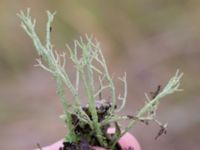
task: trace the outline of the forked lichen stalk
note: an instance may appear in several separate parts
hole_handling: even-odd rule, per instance
[[[96,136],[99,144],[104,147],[113,149],[119,139],[133,127],[136,122],[143,120],[154,121],[161,125],[155,118],[157,107],[163,97],[178,91],[182,91],[179,88],[180,84],[180,80],[183,75],[184,74],[177,71],[174,77],[172,77],[165,87],[151,99],[145,94],[147,101],[144,106],[140,109],[136,115],[130,116],[120,116],[116,113],[122,110],[126,104],[127,96],[127,88],[126,73],[119,79],[124,86],[123,93],[117,96],[115,86],[112,78],[108,70],[108,68],[100,46],[99,42],[91,36],[86,35],[84,39],[80,37],[80,40],[75,40],[73,49],[67,44],[67,52],[69,53],[71,61],[73,62],[76,73],[76,82],[71,81],[69,74],[66,70],[65,66],[66,62],[66,58],[65,53],[59,54],[54,48],[51,42],[51,28],[55,13],[51,13],[47,11],[48,20],[46,26],[46,35],[44,44],[43,45],[35,29],[36,20],[31,18],[29,8],[26,12],[21,11],[18,15],[21,20],[21,26],[31,38],[39,55],[39,59],[37,59],[37,65],[52,74],[57,84],[57,93],[60,99],[64,109],[64,114],[62,118],[64,118],[68,131],[65,141],[70,142],[80,142],[81,135],[76,132],[77,123],[76,125],[73,121],[74,117],[77,119],[80,126],[88,125],[92,132],[92,136]],[[109,139],[105,130],[111,123],[115,124],[117,129],[119,126],[117,122],[126,120],[130,121],[127,127],[121,133],[117,132],[113,139]],[[101,117],[102,113],[97,106],[97,98],[103,91],[109,91],[111,96],[111,103],[106,103],[107,110],[104,112],[105,116]],[[79,88],[81,84],[84,86],[84,90],[88,103],[88,107],[83,107],[81,103],[81,98]],[[69,89],[73,98],[72,104],[70,104],[65,93],[65,86]],[[116,108],[116,101],[119,99],[122,105]],[[96,88],[96,85],[100,85],[100,87]],[[90,137],[87,139],[91,139],[94,137]],[[107,140],[113,140],[110,142]]]

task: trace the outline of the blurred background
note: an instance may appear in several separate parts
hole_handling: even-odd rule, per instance
[[[30,150],[36,147],[37,142],[42,146],[47,145],[60,139],[66,134],[63,121],[59,117],[62,112],[62,107],[56,94],[55,87],[55,83],[50,75],[42,69],[35,67],[37,55],[31,40],[20,27],[20,22],[16,15],[20,10],[24,10],[29,7],[33,16],[37,19],[37,30],[42,39],[44,39],[45,23],[47,19],[45,10],[56,11],[57,13],[53,24],[52,37],[53,42],[57,50],[64,50],[66,42],[71,45],[73,40],[86,33],[94,35],[100,42],[110,70],[116,76],[121,76],[126,70],[128,81],[128,102],[123,114],[131,114],[143,106],[145,99],[144,92],[154,91],[159,84],[165,85],[169,78],[175,73],[177,68],[184,72],[184,76],[181,86],[185,91],[165,98],[158,111],[158,117],[163,123],[168,122],[169,126],[167,135],[161,137],[157,140],[153,140],[159,129],[157,125],[151,124],[148,126],[141,124],[136,125],[131,131],[140,142],[143,150],[199,150],[200,106],[200,79],[200,1],[194,0],[139,0],[135,1],[131,0],[120,1],[112,0],[108,1],[104,0],[87,0],[83,1],[79,0],[55,1],[43,0],[18,0],[14,1],[8,0],[1,0],[0,3],[0,111],[0,146],[2,150],[9,150],[13,149],[22,150]],[[117,83],[118,90],[120,90],[121,85]],[[70,73],[70,65],[68,69]]]

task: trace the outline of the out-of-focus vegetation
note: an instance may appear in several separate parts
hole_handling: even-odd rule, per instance
[[[143,125],[135,127],[132,131],[138,139],[144,149],[157,149],[168,150],[187,149],[198,150],[200,137],[197,131],[200,127],[199,110],[200,67],[200,11],[199,9],[200,1],[190,0],[143,0],[135,1],[129,0],[123,1],[109,0],[111,1],[74,0],[62,1],[34,0],[30,1],[24,0],[17,1],[5,0],[0,0],[0,7],[0,95],[1,99],[0,108],[0,144],[2,149],[6,150],[15,149],[25,150],[34,148],[37,144],[46,145],[63,137],[66,132],[62,121],[57,117],[62,113],[61,105],[56,95],[54,82],[48,74],[39,68],[32,67],[36,63],[35,58],[38,57],[30,40],[20,27],[20,22],[16,15],[21,10],[30,7],[33,14],[37,19],[38,29],[39,35],[44,36],[46,17],[45,11],[48,10],[57,12],[53,26],[52,35],[53,41],[57,50],[65,49],[65,42],[72,45],[72,41],[85,33],[92,34],[101,42],[103,51],[110,67],[110,72],[114,72],[118,75],[126,70],[129,90],[127,109],[123,113],[130,113],[143,105],[145,99],[143,93],[154,90],[158,84],[165,84],[168,79],[175,71],[178,68],[185,73],[182,86],[186,90],[173,96],[166,98],[167,101],[161,105],[159,116],[160,120],[168,122],[169,126],[168,134],[155,141],[154,138],[159,128],[150,125],[147,127]],[[104,99],[110,99],[106,95]],[[121,85],[117,85],[119,89]]]

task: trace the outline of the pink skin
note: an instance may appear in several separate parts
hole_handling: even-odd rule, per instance
[[[141,148],[139,144],[139,143],[134,136],[129,133],[126,133],[125,135],[120,138],[119,143],[122,148],[134,147],[134,150],[141,150]],[[42,148],[42,150],[58,150],[60,146],[61,148],[63,141],[64,140],[61,140],[49,146]],[[110,128],[108,131],[108,133],[112,133],[116,131],[115,130],[114,128]],[[103,148],[97,147],[93,147],[96,149],[94,150],[106,150]]]

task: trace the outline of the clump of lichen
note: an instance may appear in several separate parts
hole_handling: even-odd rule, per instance
[[[32,40],[38,53],[39,57],[37,60],[37,66],[41,67],[45,70],[51,73],[57,84],[57,93],[60,98],[64,111],[62,117],[65,121],[68,132],[65,138],[65,142],[70,143],[82,143],[83,139],[89,145],[99,145],[108,148],[114,149],[115,146],[120,137],[130,130],[136,122],[143,122],[147,124],[150,121],[155,121],[161,128],[157,137],[166,132],[166,124],[162,124],[157,120],[155,119],[157,107],[164,96],[171,94],[177,91],[182,91],[179,88],[180,84],[180,80],[184,73],[177,72],[161,90],[160,85],[150,98],[146,93],[145,95],[147,100],[144,106],[134,115],[128,115],[120,116],[116,113],[120,111],[124,108],[127,98],[127,88],[126,73],[119,79],[124,84],[123,94],[116,94],[115,87],[112,77],[109,72],[104,56],[101,50],[100,43],[91,36],[86,35],[85,37],[74,41],[74,47],[72,48],[67,45],[67,51],[76,71],[76,79],[75,84],[70,78],[65,66],[66,64],[66,53],[59,54],[55,49],[51,41],[51,34],[52,24],[55,13],[51,13],[47,11],[48,20],[46,26],[46,37],[44,42],[42,42],[37,33],[35,27],[37,21],[30,16],[30,11],[28,8],[27,12],[21,11],[18,15],[21,20],[21,25],[22,27]],[[81,84],[84,86],[84,91],[88,101],[88,106],[82,106],[79,88]],[[99,95],[106,90],[110,92],[111,101],[103,100]],[[73,103],[69,103],[67,96],[65,94],[65,88],[66,86],[71,93],[73,98]],[[107,134],[107,130],[111,125],[115,125],[116,133],[111,136]],[[130,121],[125,129],[121,129],[120,122],[124,120],[128,120]],[[122,101],[120,106],[116,106],[116,101],[118,100]],[[101,100],[97,100],[99,96]]]

